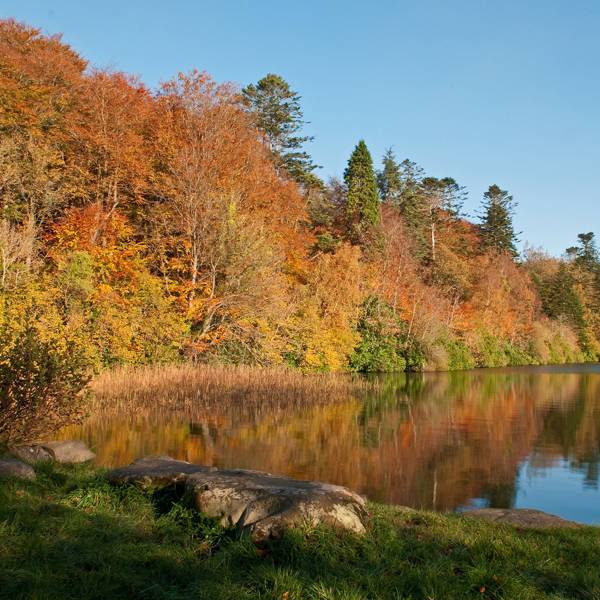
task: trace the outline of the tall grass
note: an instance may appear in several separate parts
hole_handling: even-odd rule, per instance
[[[163,404],[179,406],[191,403],[195,405],[247,402],[255,403],[286,404],[319,400],[328,401],[347,398],[351,394],[370,388],[374,385],[359,377],[346,374],[307,374],[282,368],[263,369],[243,366],[198,365],[191,363],[162,366],[122,367],[101,373],[89,386],[98,402],[134,403],[139,406],[150,402],[154,406]]]

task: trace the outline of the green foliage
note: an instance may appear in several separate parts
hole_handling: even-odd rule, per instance
[[[598,273],[600,266],[600,258],[594,237],[595,237],[593,232],[592,232],[578,234],[579,246],[574,248],[575,259],[575,263],[589,272],[594,273]]]
[[[564,335],[554,335],[548,342],[549,357],[545,360],[541,361],[545,363],[557,364],[583,362],[587,359],[576,343],[569,343],[568,337]]]
[[[412,337],[407,343],[404,355],[405,357],[407,371],[422,371],[427,362],[427,354],[423,344],[418,342]]]
[[[590,341],[583,303],[576,289],[576,281],[568,264],[561,263],[556,272],[548,281],[542,281],[536,278],[544,311],[551,319],[562,320],[572,326],[578,334],[581,346],[584,352],[589,351],[590,347]]]
[[[476,365],[476,360],[468,346],[462,341],[454,337],[448,337],[443,339],[439,342],[447,352],[448,358],[447,369],[452,371],[458,370],[473,369]]]
[[[424,177],[421,182],[422,192],[426,200],[426,205],[429,209],[431,219],[438,221],[454,219],[458,219],[462,212],[465,199],[467,194],[464,187],[459,185],[452,177],[445,177],[440,179],[433,177]]]
[[[290,88],[288,83],[279,75],[269,73],[256,84],[250,84],[242,90],[242,96],[245,103],[255,116],[257,126],[263,133],[270,149],[278,162],[298,183],[309,184],[313,181],[311,175],[317,167],[313,162],[309,154],[301,149],[307,141],[312,141],[312,137],[298,135],[305,123],[300,105],[300,96]]]
[[[406,158],[400,165],[401,188],[400,201],[400,211],[416,243],[416,253],[419,260],[423,259],[429,254],[428,245],[428,233],[429,209],[423,193],[422,184],[424,173],[420,166]]]
[[[600,588],[599,530],[593,527],[559,530],[521,530],[455,514],[437,513],[369,504],[370,519],[366,535],[360,536],[306,525],[259,549],[191,511],[184,500],[174,497],[170,502],[132,487],[115,488],[107,485],[103,471],[87,467],[48,465],[37,465],[38,482],[6,481],[0,486],[0,597],[7,600],[42,599],[69,599],[144,598],[182,600],[189,598],[258,600],[286,598],[290,600],[421,598],[526,598],[547,599],[596,597]]]
[[[314,250],[326,253],[334,253],[340,244],[340,240],[333,235],[329,232],[325,232],[317,235],[317,241],[314,247]]]
[[[65,256],[59,267],[57,273],[57,281],[59,289],[62,291],[63,299],[66,306],[72,306],[76,303],[84,302],[89,300],[94,290],[94,261],[91,255],[85,251],[75,251]]]
[[[364,141],[360,140],[353,151],[344,174],[344,180],[346,187],[346,215],[351,231],[351,236],[355,241],[359,241],[375,227],[380,221],[380,201],[377,188],[377,183],[370,153]]]
[[[439,179],[435,177],[425,177],[422,169],[415,163],[406,158],[399,166],[401,186],[399,203],[400,211],[416,243],[416,254],[418,259],[435,260],[435,231],[439,224],[459,219],[466,194],[465,189],[449,176]]]
[[[494,251],[500,253],[507,253],[516,257],[518,253],[516,249],[517,236],[514,230],[512,219],[515,205],[513,198],[507,191],[501,189],[496,185],[491,185],[484,195],[480,228],[483,251]]]
[[[488,331],[480,329],[475,337],[474,347],[472,351],[477,367],[499,367],[538,364],[539,360],[536,355],[535,349],[532,347],[531,340],[527,340],[515,342],[499,338]]]
[[[400,167],[397,162],[392,149],[388,148],[382,159],[383,169],[377,173],[377,180],[381,201],[397,206],[400,204],[402,187]]]
[[[508,365],[513,366],[519,366],[536,364],[537,362],[536,358],[531,353],[529,349],[520,346],[516,344],[506,343],[504,346],[504,352],[506,356]]]
[[[349,360],[350,370],[358,372],[385,372],[404,371],[406,367],[406,361],[404,356],[406,343],[406,326],[394,313],[392,309],[374,296],[369,296],[363,304],[362,312],[356,328],[361,337]]]
[[[476,360],[479,367],[502,367],[509,365],[509,360],[506,354],[504,345],[501,340],[486,331],[481,331],[477,334],[475,353]]]

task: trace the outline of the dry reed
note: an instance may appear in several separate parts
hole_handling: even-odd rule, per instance
[[[346,399],[354,393],[362,391],[373,386],[363,379],[346,374],[307,374],[282,368],[265,369],[242,366],[199,365],[190,363],[162,366],[122,367],[102,373],[89,385],[97,401],[121,404],[134,403],[138,406],[146,404],[180,407],[191,404],[204,405],[241,403],[277,405]]]

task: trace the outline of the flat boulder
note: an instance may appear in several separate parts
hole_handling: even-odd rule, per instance
[[[321,523],[360,534],[364,533],[367,514],[364,498],[344,487],[313,481],[303,481],[250,470],[216,470],[190,475],[187,480],[186,488],[192,499],[197,510],[209,516],[219,518],[223,525],[234,526],[240,530],[248,531],[256,544],[271,538],[279,538],[287,528],[303,524],[317,525]]]
[[[522,528],[538,528],[542,529],[553,528],[571,528],[580,527],[581,525],[575,522],[563,519],[561,517],[533,509],[503,509],[485,508],[466,511],[463,516],[479,518],[491,521],[495,523],[507,524]]]
[[[32,480],[36,479],[36,474],[34,470],[31,466],[20,460],[11,458],[0,459],[0,477],[12,477],[21,479]]]
[[[167,456],[159,456],[155,457],[147,457],[136,460],[130,465],[112,470],[108,474],[108,479],[113,484],[135,484],[145,487],[164,487],[185,482],[190,475],[201,472],[216,470],[212,467],[199,466],[185,461],[176,460]]]
[[[32,462],[48,460],[53,460],[60,463],[83,463],[94,459],[96,455],[83,442],[76,440],[67,440],[63,441],[52,441],[23,445],[11,448],[10,453],[24,460]]]
[[[166,457],[146,457],[138,460],[128,466],[109,471],[108,480],[114,484],[135,484],[145,487],[165,487],[170,485],[185,484],[185,493],[198,511],[211,517],[218,518],[223,525],[235,527],[239,530],[249,532],[254,542],[259,543],[271,538],[277,538],[289,527],[304,524],[317,525],[321,523],[358,533],[364,533],[367,515],[365,498],[343,487],[314,481],[303,481],[252,470],[232,470],[196,465]]]

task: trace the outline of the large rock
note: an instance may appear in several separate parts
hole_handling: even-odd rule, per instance
[[[487,508],[483,509],[470,510],[464,513],[465,516],[484,519],[497,523],[513,525],[522,528],[569,528],[580,527],[581,525],[575,522],[563,519],[561,517],[533,509],[500,509]]]
[[[176,460],[166,456],[159,456],[155,457],[146,457],[135,461],[130,465],[112,470],[108,474],[109,481],[114,484],[135,484],[145,487],[162,487],[185,482],[189,476],[196,473],[214,470],[214,468],[196,465],[183,461]]]
[[[255,543],[278,537],[289,527],[306,523],[313,525],[322,523],[359,533],[364,533],[367,515],[364,498],[344,487],[312,481],[302,481],[251,470],[220,470],[213,467],[200,466],[166,457],[150,457],[136,461],[129,466],[113,470],[108,475],[110,481],[115,484],[133,483],[147,487],[157,487],[185,483],[186,492],[199,512],[219,519],[223,525],[234,526],[240,530],[249,531]]]
[[[17,459],[0,459],[0,477],[13,477],[22,479],[33,480],[36,478],[36,474],[33,468],[29,465]]]
[[[284,530],[290,527],[306,523],[313,525],[324,524],[364,534],[367,515],[364,498],[344,487],[312,481],[302,481],[249,470],[217,470],[210,472],[196,473],[188,477],[186,487],[199,511],[209,516],[219,518],[222,524],[236,527],[250,532],[253,540],[258,543],[270,538],[280,537]]]
[[[60,463],[81,463],[95,459],[95,455],[83,442],[76,440],[67,440],[65,441],[53,441],[24,445],[12,448],[11,453],[19,458],[33,462],[43,460],[54,460]]]

